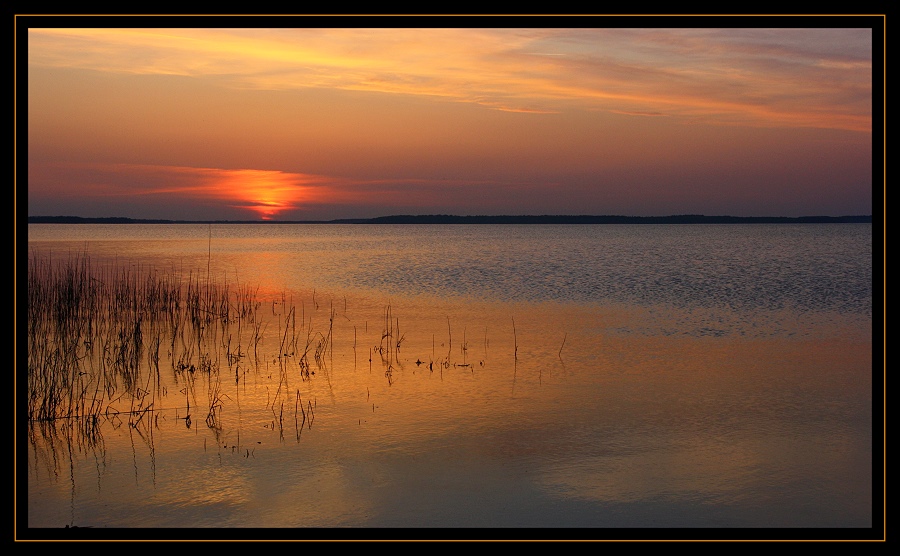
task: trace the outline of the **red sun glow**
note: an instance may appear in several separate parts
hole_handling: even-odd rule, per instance
[[[217,177],[215,188],[221,197],[238,200],[235,206],[256,212],[264,220],[271,220],[284,211],[297,208],[300,201],[305,196],[306,188],[300,184],[309,180],[307,176],[276,171],[245,169],[238,170],[222,170]]]
[[[263,220],[274,220],[285,212],[303,210],[334,197],[333,186],[342,180],[327,176],[273,170],[202,168],[191,167],[121,164],[76,164],[55,166],[47,179],[63,180],[65,176],[80,175],[84,181],[76,188],[82,194],[89,193],[107,198],[151,196],[162,197],[180,205],[225,206],[254,214]],[[128,184],[117,189],[113,184]]]

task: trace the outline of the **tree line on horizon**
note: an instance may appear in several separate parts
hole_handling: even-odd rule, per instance
[[[593,215],[474,215],[464,216],[439,214],[435,215],[397,215],[369,218],[322,220],[186,220],[142,219],[123,217],[34,216],[27,216],[27,223],[57,223],[74,224],[83,223],[98,224],[175,224],[179,223],[196,224],[226,223],[255,224],[317,223],[354,224],[675,224],[734,223],[873,223],[872,215],[776,217],[769,216],[753,217],[693,215],[647,216]]]

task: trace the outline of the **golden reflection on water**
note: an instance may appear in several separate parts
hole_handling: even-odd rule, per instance
[[[661,345],[647,347],[647,359],[640,372],[639,394],[632,392],[632,401],[624,401],[618,396],[598,405],[599,421],[608,421],[607,434],[598,436],[597,452],[548,469],[543,478],[548,488],[573,496],[608,501],[640,500],[649,492],[675,499],[693,499],[709,504],[746,503],[753,496],[759,505],[785,482],[803,481],[811,483],[828,480],[820,470],[846,469],[848,476],[857,473],[860,465],[872,465],[856,456],[865,443],[851,424],[829,416],[828,405],[854,403],[861,416],[869,406],[871,353],[862,342],[840,342],[840,357],[832,353],[835,341],[711,340],[657,340]],[[759,364],[774,358],[782,360],[777,366]],[[635,347],[620,346],[615,348],[634,353]]]
[[[773,505],[783,523],[834,523],[834,514],[817,515],[807,507],[840,503],[854,510],[854,524],[865,520],[871,501],[871,368],[871,331],[857,321],[773,311],[728,330],[743,317],[723,310],[681,312],[665,307],[544,303],[491,303],[436,296],[386,296],[377,291],[281,282],[296,262],[265,250],[215,262],[239,278],[230,283],[258,284],[260,343],[252,342],[254,326],[246,322],[217,336],[209,349],[234,349],[240,357],[215,356],[217,375],[179,373],[161,364],[153,417],[133,425],[124,414],[102,424],[103,450],[93,450],[75,440],[56,446],[53,465],[39,434],[29,446],[29,527],[60,527],[67,523],[101,526],[237,527],[576,525],[605,527],[610,505],[631,505],[621,519],[631,526],[665,518],[651,507],[663,500],[688,511],[668,524],[693,517],[703,526],[719,508],[739,508],[731,524],[769,524]],[[205,418],[214,399],[220,403],[213,422]],[[310,356],[307,377],[300,362],[304,352]],[[548,513],[545,508],[568,504],[572,508]],[[596,504],[579,516],[581,502]]]

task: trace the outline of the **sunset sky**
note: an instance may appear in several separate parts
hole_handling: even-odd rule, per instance
[[[27,214],[206,220],[321,220],[404,214],[526,214],[804,216],[873,214],[873,184],[881,200],[882,181],[873,181],[873,131],[882,136],[881,100],[874,106],[872,74],[884,75],[881,63],[873,67],[873,48],[881,52],[868,18],[857,28],[687,28],[675,17],[671,27],[624,27],[558,28],[484,28],[484,18],[471,28],[383,27],[385,20],[371,18],[372,27],[315,27],[315,18],[298,18],[296,28],[249,28],[245,18],[229,28],[147,28],[135,17],[133,27],[42,27],[38,17],[27,30],[27,83],[27,169],[17,168],[18,186],[27,175]]]

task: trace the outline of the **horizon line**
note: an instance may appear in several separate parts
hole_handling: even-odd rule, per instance
[[[46,216],[42,215],[27,216],[27,223],[141,223],[228,224],[317,224],[415,223],[637,223],[641,222],[676,223],[701,223],[756,222],[764,223],[787,222],[873,222],[873,214],[831,216],[825,215],[791,216],[740,216],[691,214],[687,213],[661,216],[629,216],[623,215],[559,214],[476,215],[431,214],[399,214],[374,217],[294,220],[242,220],[220,219],[190,220],[155,218],[110,217],[88,217],[65,215]]]

